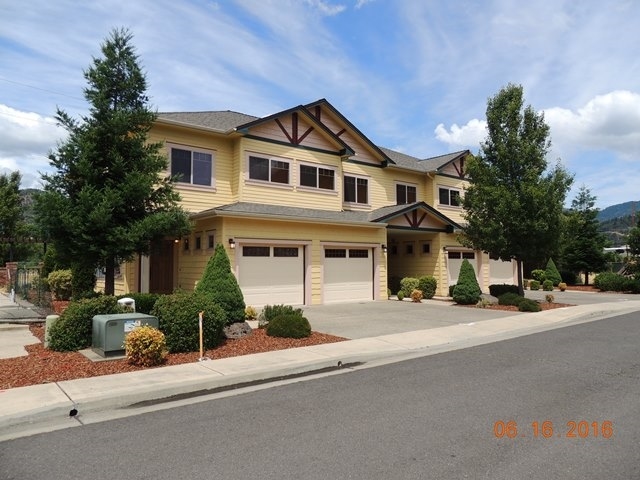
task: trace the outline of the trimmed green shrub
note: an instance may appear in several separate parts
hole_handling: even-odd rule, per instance
[[[404,292],[401,290],[399,290],[397,294],[397,298],[400,302],[401,301],[405,298]]]
[[[123,309],[117,305],[117,299],[113,296],[103,296],[71,302],[54,325],[49,329],[49,348],[58,351],[76,351],[91,346],[93,317],[96,315],[122,313]]]
[[[520,303],[518,306],[518,310],[522,312],[537,312],[541,311],[541,307],[538,302],[535,301],[530,299],[524,298]]]
[[[191,352],[199,350],[199,313],[203,311],[203,341],[205,350],[216,347],[223,338],[223,328],[227,323],[227,316],[223,308],[214,301],[212,297],[201,292],[187,293],[181,292],[170,295],[163,295],[157,301],[151,313],[158,318],[160,330],[165,334],[167,347],[170,352]]]
[[[526,298],[516,293],[512,292],[504,293],[498,297],[498,305],[504,305],[517,306]]]
[[[298,315],[296,316],[303,317],[303,310],[300,308],[295,308],[289,305],[279,304],[281,305],[265,305],[259,314],[258,319],[264,324],[268,323],[275,318],[279,316]]]
[[[456,284],[451,284],[453,285],[449,285],[448,290],[448,295],[449,297],[453,297],[453,292],[456,286]]]
[[[150,314],[156,302],[160,296],[160,294],[154,293],[135,293],[129,293],[125,295],[121,295],[117,296],[118,301],[123,298],[132,298],[135,302],[136,312],[146,314]]]
[[[295,314],[285,314],[273,318],[266,327],[266,331],[267,335],[275,337],[292,338],[304,338],[310,336],[311,332],[311,327],[308,321],[305,317]]]
[[[401,289],[405,297],[410,296],[412,291],[418,288],[419,282],[419,278],[410,277],[406,277],[401,280]]]
[[[531,273],[532,278],[540,283],[541,283],[546,279],[545,276],[545,270],[539,269],[533,269]]]
[[[435,277],[428,275],[426,275],[419,278],[418,289],[422,292],[424,299],[431,299],[435,294],[437,287],[437,281]]]
[[[606,272],[597,275],[594,280],[594,286],[602,291],[609,291],[622,292],[632,290],[634,281],[632,278],[610,272]]]
[[[173,353],[180,352],[197,352],[200,348],[199,314],[203,311],[202,320],[203,342],[205,350],[211,349],[220,344],[223,337],[222,330],[227,323],[227,316],[222,307],[215,302],[211,296],[200,292],[189,293],[180,292],[170,295],[163,295],[159,298],[150,314],[157,317],[160,330],[164,333],[169,351]]]
[[[201,279],[196,286],[195,292],[203,293],[209,296],[224,309],[229,323],[244,322],[245,318],[245,308],[246,306],[242,292],[234,275],[231,270],[229,259],[225,250],[221,244],[217,244],[213,255],[209,260],[206,266]]]
[[[163,364],[167,355],[165,335],[159,330],[148,325],[144,325],[135,329],[127,334],[124,341],[125,353],[129,364],[148,367]]]
[[[554,287],[552,280],[551,280],[548,279],[543,282],[542,287],[543,291],[553,291]]]
[[[489,291],[491,295],[497,298],[506,293],[513,293],[518,294],[518,286],[510,284],[493,284],[489,286]]]
[[[476,278],[475,271],[467,259],[464,259],[461,266],[458,278],[457,284],[453,291],[453,299],[456,303],[466,305],[475,305],[479,300],[482,293]]]
[[[63,270],[53,270],[47,277],[47,283],[53,295],[56,300],[67,301],[71,298],[72,290],[72,271],[68,268]]]
[[[540,288],[540,282],[537,280],[531,280],[529,283],[530,290],[535,291],[539,290]]]
[[[561,281],[562,283],[562,278],[555,264],[550,257],[546,265],[545,274],[545,280],[551,280],[553,287],[557,286]]]

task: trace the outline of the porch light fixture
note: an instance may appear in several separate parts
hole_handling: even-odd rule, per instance
[[[383,253],[387,253],[387,246],[384,244],[381,245],[382,251]]]
[[[228,242],[231,249],[235,249],[236,245],[235,240],[233,238],[229,238]]]

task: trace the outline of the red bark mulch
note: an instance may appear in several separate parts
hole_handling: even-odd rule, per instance
[[[57,352],[45,349],[43,343],[25,346],[28,356],[0,360],[0,390],[24,386],[141,370],[146,368],[129,365],[126,359],[93,362],[78,352]],[[314,332],[308,338],[296,339],[268,337],[264,329],[254,329],[251,335],[237,340],[226,340],[216,348],[205,352],[205,356],[211,359],[216,359],[299,347],[338,342],[346,340],[340,337]],[[199,352],[169,354],[164,366],[198,362]],[[30,326],[31,332],[43,342],[44,338],[44,324],[34,324]]]

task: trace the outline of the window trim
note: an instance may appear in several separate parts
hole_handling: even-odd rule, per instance
[[[292,159],[253,152],[247,152],[246,163],[246,182],[265,185],[284,187],[292,187],[293,168],[292,167],[293,163]],[[251,158],[266,159],[269,163],[268,176],[267,180],[255,178],[251,178]],[[286,163],[288,167],[287,172],[288,174],[287,183],[277,182],[272,180],[272,163],[274,161]]]
[[[332,166],[324,165],[317,164],[309,162],[301,161],[298,164],[297,174],[298,172],[297,186],[302,189],[307,189],[315,191],[326,192],[336,192],[337,186],[337,168]],[[316,186],[302,185],[302,167],[310,167],[316,169]],[[320,187],[319,177],[320,169],[327,170],[333,172],[333,188],[329,189]]]
[[[168,174],[173,175],[172,171],[173,149],[189,151],[191,155],[190,169],[191,175],[190,181],[188,182],[181,180],[176,181],[177,186],[180,188],[191,188],[198,189],[215,190],[216,186],[215,165],[216,155],[216,151],[214,150],[188,145],[169,143],[167,143],[166,146],[168,150]],[[193,183],[193,153],[200,153],[210,155],[211,159],[211,176],[209,185],[197,184]]]
[[[343,183],[342,187],[343,191],[343,204],[355,206],[360,206],[365,207],[370,206],[370,177],[367,176],[348,173],[343,173]],[[347,176],[356,179],[355,189],[355,193],[356,201],[347,201],[345,197],[346,197],[346,182]],[[367,190],[366,196],[367,196],[366,202],[357,202],[357,194],[358,188],[357,181],[359,180],[363,180],[367,182],[366,186]]]
[[[395,185],[396,205],[404,205],[412,203],[415,203],[418,199],[417,185],[405,182],[396,182]],[[405,198],[403,203],[400,203],[398,196],[398,187],[405,187]],[[415,199],[411,202],[408,201],[408,188],[413,188],[415,195]]]
[[[462,208],[461,202],[462,194],[462,190],[458,188],[445,186],[440,186],[439,184],[438,189],[438,205],[442,206],[446,206],[446,207],[459,209]],[[448,203],[442,203],[441,200],[440,190],[447,190],[448,194]],[[458,197],[458,205],[451,205],[451,196],[452,192],[457,193]]]

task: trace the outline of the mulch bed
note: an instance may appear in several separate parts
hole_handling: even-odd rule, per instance
[[[28,356],[0,360],[0,390],[31,385],[135,371],[147,368],[130,365],[126,359],[93,362],[78,352],[57,352],[45,349],[43,343],[25,346]],[[280,338],[267,336],[264,329],[254,329],[251,335],[237,340],[226,340],[216,348],[205,352],[205,356],[211,359],[216,359],[307,346],[338,342],[346,340],[340,337],[314,332],[309,337],[301,339]],[[169,354],[164,366],[198,362],[199,352]],[[29,328],[35,336],[44,342],[44,324],[33,324]]]
[[[507,305],[491,304],[484,307],[479,307],[475,305],[459,305],[457,304],[453,306],[463,307],[480,308],[490,310],[511,311],[515,312],[519,312],[518,308],[517,306]],[[558,303],[540,302],[541,310],[543,311],[560,308],[575,306],[576,305],[570,304]]]

